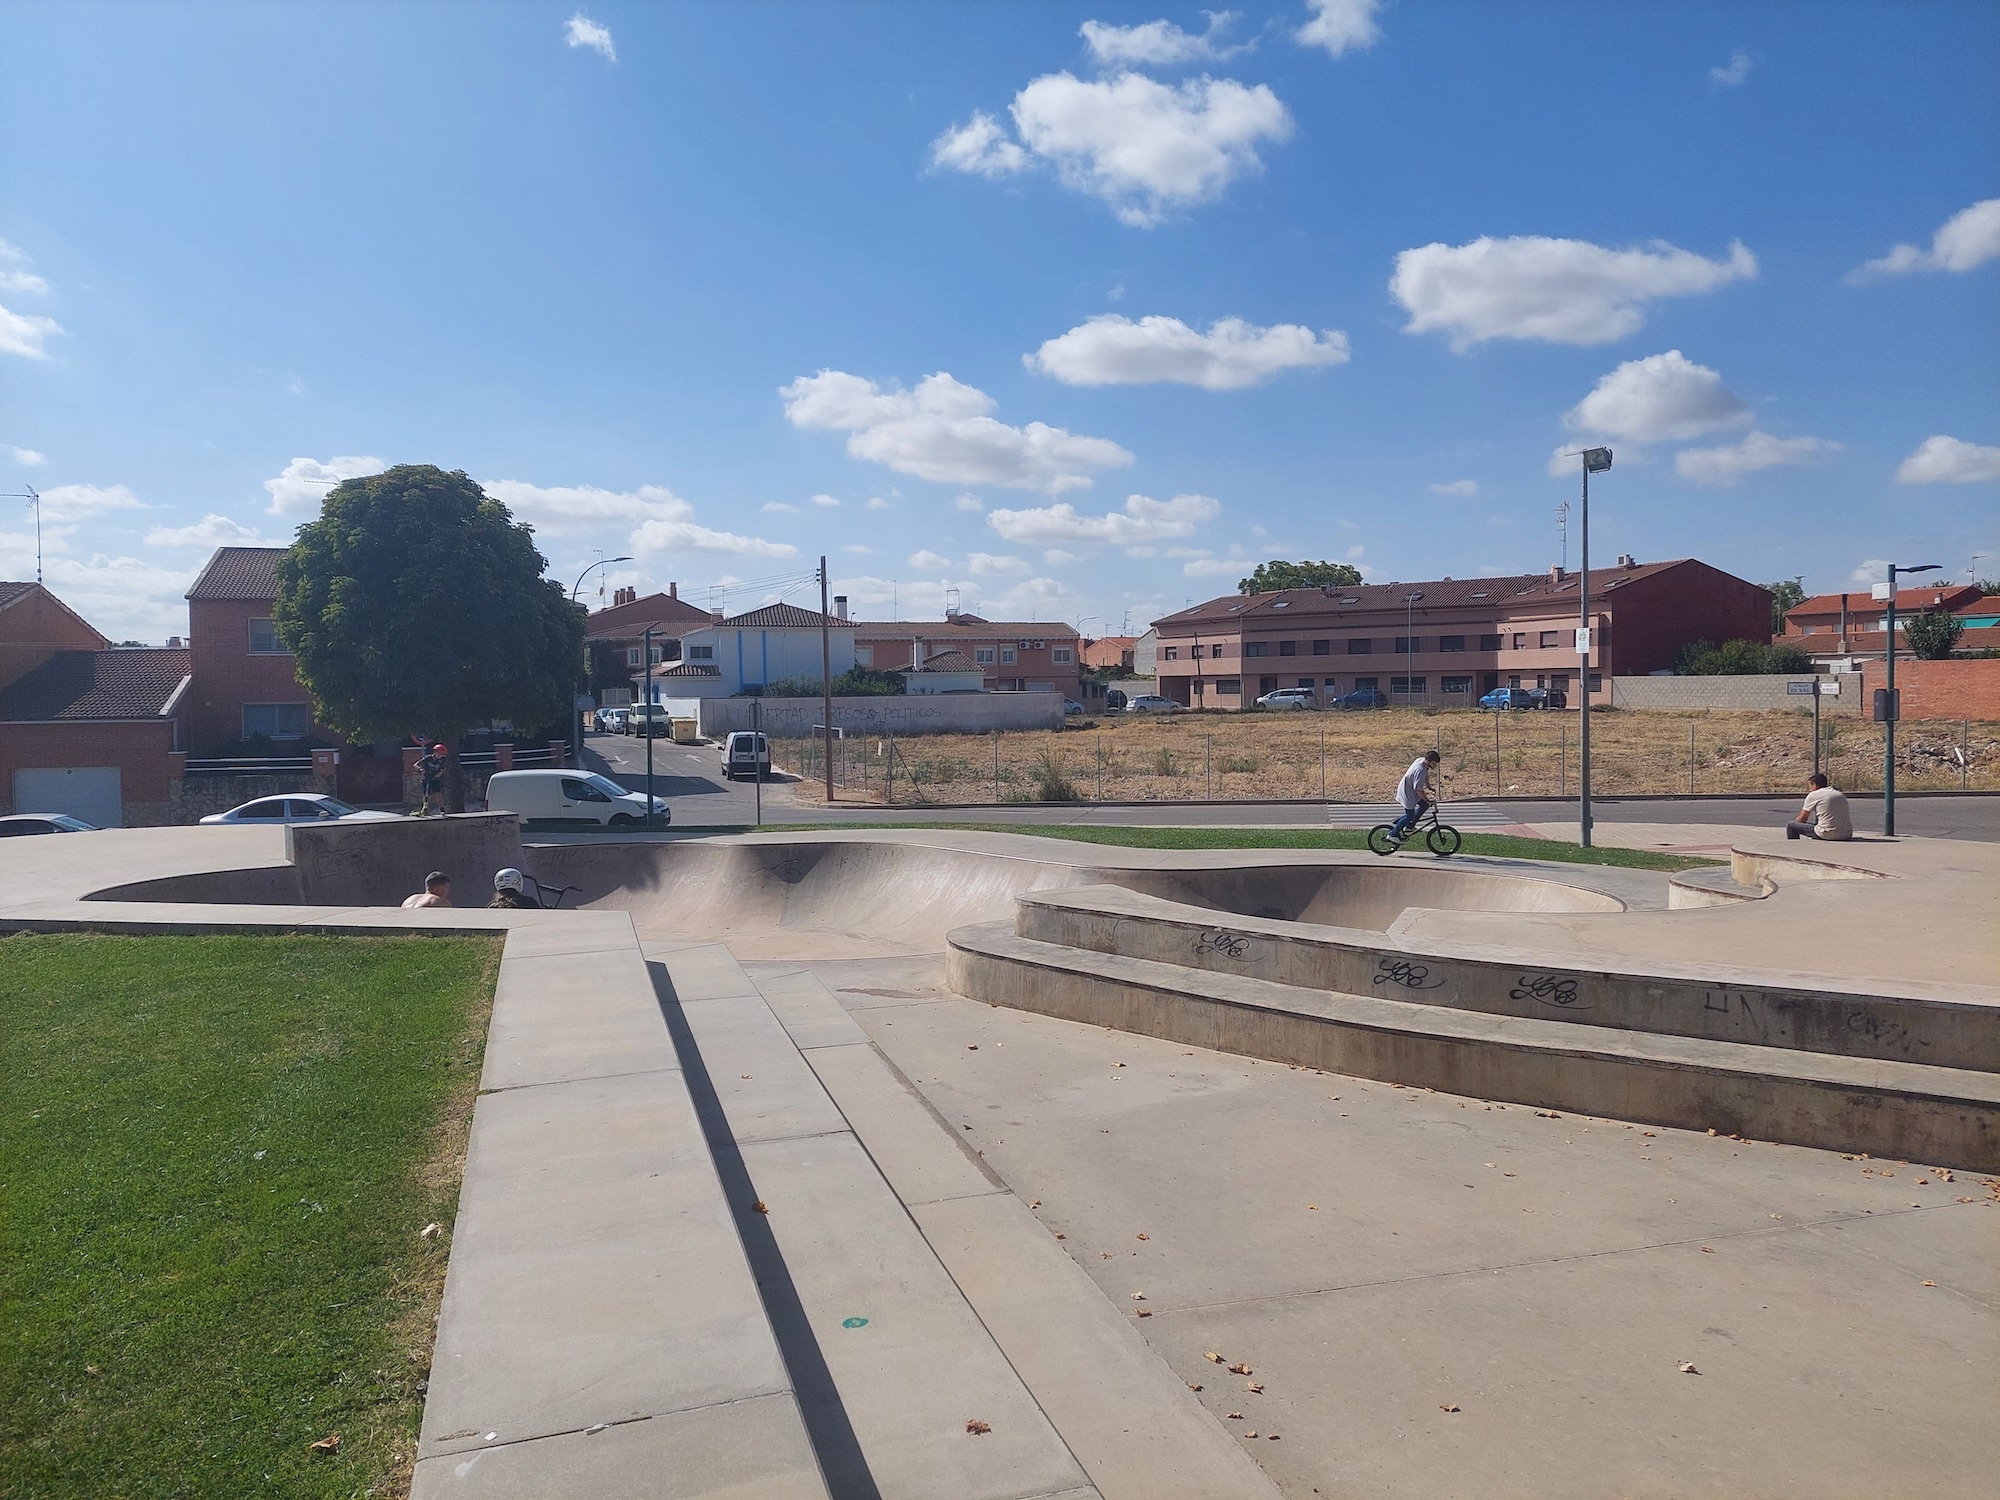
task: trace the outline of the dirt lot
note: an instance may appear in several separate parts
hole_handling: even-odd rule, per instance
[[[894,800],[899,804],[1050,800],[1172,801],[1317,798],[1386,802],[1409,759],[1430,747],[1442,750],[1446,797],[1567,794],[1576,791],[1577,713],[1387,710],[1371,712],[1185,713],[1168,716],[1105,715],[1077,721],[1061,732],[908,737],[893,743]],[[1602,794],[1688,792],[1787,793],[1801,790],[1813,764],[1809,712],[1692,713],[1592,712],[1593,790]],[[2000,788],[2000,723],[1911,722],[1898,728],[1898,785],[1909,788]],[[1882,728],[1862,720],[1827,718],[1823,723],[1823,764],[1838,785],[1856,793],[1881,787]],[[881,800],[892,747],[888,740],[853,736],[835,757],[841,800]],[[820,774],[817,742],[777,741],[778,764],[804,777],[795,794],[810,801]],[[1959,751],[1964,745],[1969,772],[1961,782]]]

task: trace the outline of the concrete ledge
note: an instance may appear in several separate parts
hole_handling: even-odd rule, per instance
[[[1380,996],[1466,1010],[1855,1057],[2000,1072],[2000,1008],[1984,995],[1944,998],[1873,994],[1784,984],[1781,977],[1689,965],[1675,976],[1555,965],[1535,955],[1309,924],[1230,917],[1108,885],[1031,893],[1017,899],[1016,932],[1042,942],[1354,996]]]
[[[1318,994],[1287,985],[1108,953],[1084,951],[1023,937],[999,922],[953,931],[946,966],[950,988],[969,998],[1223,1051],[1479,1098],[1983,1170],[2000,1169],[2000,1079],[1985,1073],[1488,1014],[1417,1002],[1346,994]]]
[[[1732,870],[1703,868],[1675,872],[1669,879],[1669,910],[1689,910],[1732,905],[1766,899],[1777,890],[1777,883],[1767,875],[1759,876],[1755,884],[1747,886],[1736,881]]]

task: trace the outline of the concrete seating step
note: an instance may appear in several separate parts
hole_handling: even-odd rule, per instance
[[[968,998],[1239,1054],[1478,1098],[1973,1169],[2000,1169],[2000,1076],[1985,1072],[1506,1015],[1371,995],[1333,992],[1022,936],[1002,922],[956,928],[947,949],[947,983]]]

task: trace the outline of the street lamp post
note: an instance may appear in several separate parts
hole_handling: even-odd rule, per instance
[[[573,695],[572,718],[573,760],[578,769],[582,768],[582,707],[574,701],[578,695]],[[573,586],[570,598],[572,603],[577,601],[582,585],[592,571],[612,564],[633,561],[628,555],[614,558],[602,558],[588,566],[578,578]],[[587,689],[589,676],[588,645],[587,641],[583,677],[583,684]]]
[[[1609,471],[1613,464],[1613,453],[1608,447],[1582,450],[1582,499],[1580,521],[1580,601],[1576,646],[1579,654],[1580,702],[1579,769],[1579,841],[1585,848],[1593,844],[1590,787],[1591,756],[1590,733],[1590,681],[1589,670],[1592,643],[1589,610],[1589,573],[1588,482],[1591,473]]]
[[[1406,702],[1415,699],[1414,674],[1415,639],[1413,632],[1413,615],[1414,603],[1424,598],[1423,591],[1413,591],[1406,596],[1406,673],[1405,684]]]
[[[1895,836],[1895,730],[1899,714],[1895,683],[1896,580],[1899,574],[1908,575],[1939,570],[1940,564],[1900,565],[1891,562],[1887,568],[1885,628],[1885,704],[1884,708],[1885,746],[1883,830],[1885,836]]]

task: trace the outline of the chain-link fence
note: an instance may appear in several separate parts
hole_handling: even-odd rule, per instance
[[[901,805],[1092,801],[1137,802],[1282,800],[1387,801],[1410,760],[1431,747],[1440,750],[1448,797],[1569,796],[1577,792],[1579,714],[1571,712],[1431,712],[1391,709],[1356,713],[1108,715],[1054,731],[908,737],[850,732],[836,738],[832,753],[837,801]],[[1683,793],[1792,794],[1802,792],[1815,763],[1811,714],[1794,712],[1668,713],[1592,710],[1592,790],[1599,795]],[[2000,723],[1909,719],[1897,727],[1898,786],[1906,790],[2000,790]],[[1883,726],[1851,718],[1827,718],[1821,723],[1817,765],[1844,791],[1881,790]],[[793,791],[803,801],[825,796],[824,750],[818,736],[773,741],[776,763],[798,779]]]

